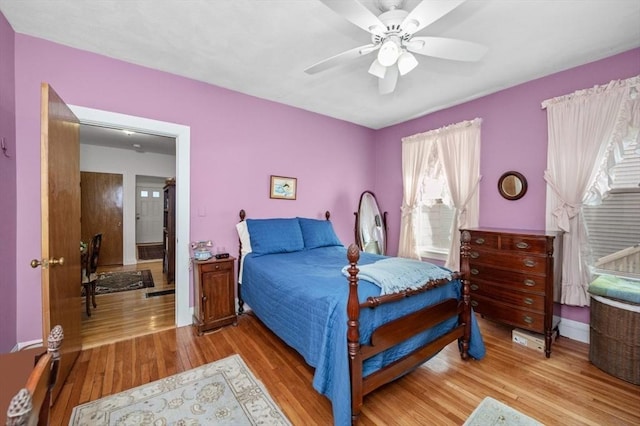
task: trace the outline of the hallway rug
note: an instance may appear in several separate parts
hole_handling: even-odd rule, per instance
[[[139,289],[149,287],[154,287],[154,283],[151,272],[149,269],[143,270],[119,272],[109,272],[99,273],[96,285],[96,295],[112,293]],[[84,297],[84,287],[82,290],[82,294]]]
[[[142,244],[137,246],[138,256],[138,260],[159,260],[163,258],[164,254],[164,248],[162,242],[157,244]]]
[[[239,355],[235,354],[227,358],[113,395],[74,407],[69,424],[75,426],[87,425],[96,426],[113,424],[132,425],[167,425],[171,424],[188,425],[292,425],[272,399],[262,383],[258,381]]]
[[[494,425],[515,426],[543,426],[541,423],[490,397],[486,397],[472,413],[463,426],[490,426]]]

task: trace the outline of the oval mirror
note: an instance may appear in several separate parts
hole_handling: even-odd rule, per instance
[[[507,200],[516,200],[522,198],[525,194],[527,190],[527,182],[525,177],[521,173],[514,171],[508,171],[501,176],[498,182],[498,189],[500,194]]]
[[[370,191],[364,191],[361,195],[359,203],[358,212],[354,213],[356,217],[355,230],[356,243],[362,251],[385,255],[386,252],[387,230],[386,220],[387,212],[381,213],[374,193]]]

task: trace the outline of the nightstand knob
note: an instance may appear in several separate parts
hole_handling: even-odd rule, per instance
[[[532,324],[534,321],[534,319],[532,317],[528,316],[524,316],[523,318],[524,322],[528,324]]]
[[[471,284],[470,286],[471,290],[475,290],[474,291],[479,289],[479,286],[476,284]]]
[[[528,305],[532,305],[534,302],[532,298],[528,298],[528,297],[523,299],[523,302]]]
[[[477,301],[473,300],[471,302],[471,306],[473,307],[477,307],[479,303]]]
[[[207,301],[207,296],[202,296],[202,301],[205,302]]]
[[[481,255],[477,252],[475,251],[471,251],[473,252],[470,252],[470,257],[474,259],[476,259]]]
[[[530,279],[525,279],[523,283],[524,283],[525,286],[533,287],[536,284],[534,280]]]
[[[485,239],[481,238],[477,238],[475,241],[476,244],[481,245],[485,243]]]
[[[523,262],[524,265],[528,267],[534,267],[536,264],[537,263],[533,260],[529,259],[525,259]]]
[[[479,274],[479,270],[474,268],[472,269],[470,270],[472,271],[470,271],[472,275],[477,275]]]
[[[516,242],[516,247],[520,249],[526,249],[530,247],[528,243],[524,242],[518,242],[517,244]]]

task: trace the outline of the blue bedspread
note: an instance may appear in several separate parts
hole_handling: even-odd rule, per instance
[[[333,246],[282,254],[255,255],[250,253],[245,257],[242,284],[242,298],[265,324],[289,345],[298,351],[315,370],[313,385],[316,390],[330,399],[333,405],[334,425],[350,425],[351,419],[350,383],[346,334],[347,326],[347,311],[348,283],[341,271],[347,261],[346,248]],[[460,298],[460,281],[454,281],[449,284],[403,300],[376,308],[361,311],[360,336],[362,342],[368,342],[372,332],[379,325],[426,306],[451,297]],[[403,344],[388,350],[366,361],[364,365],[364,376],[405,355],[415,348],[451,330],[457,323],[457,318],[452,318],[414,337]],[[481,359],[486,351],[474,316],[472,315],[472,334],[469,353],[473,358]],[[380,295],[380,288],[367,281],[359,280],[359,299],[363,302],[367,297]],[[384,257],[368,253],[361,253],[359,264],[369,264]]]

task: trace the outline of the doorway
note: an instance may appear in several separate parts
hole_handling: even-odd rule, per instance
[[[189,296],[189,250],[187,242],[189,241],[190,215],[189,193],[190,189],[190,128],[187,126],[116,113],[77,106],[70,106],[71,110],[75,113],[81,123],[118,128],[124,128],[145,133],[157,134],[176,138],[176,195],[177,199],[176,224],[176,265],[175,288],[175,325],[179,327],[189,325],[191,321],[191,310]],[[135,222],[135,212],[133,212],[130,221],[126,211],[123,226],[127,226]],[[126,245],[125,243],[125,258],[127,258]]]

